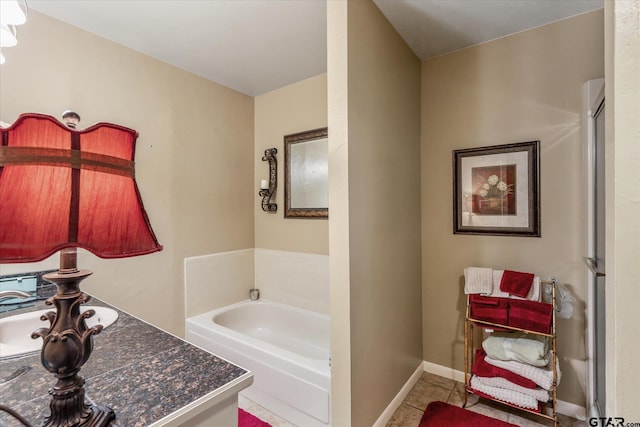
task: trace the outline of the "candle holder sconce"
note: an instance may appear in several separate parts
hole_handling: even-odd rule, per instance
[[[273,212],[277,211],[277,204],[271,202],[271,198],[273,198],[275,194],[277,186],[277,161],[275,156],[277,152],[277,148],[271,148],[265,150],[262,160],[269,162],[269,176],[268,187],[264,185],[266,180],[262,180],[259,194],[262,198],[262,210],[266,212]]]

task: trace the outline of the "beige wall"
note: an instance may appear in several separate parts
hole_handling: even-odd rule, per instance
[[[259,96],[255,97],[255,148],[253,156],[255,164],[254,190],[255,232],[255,247],[259,248],[311,253],[328,255],[328,221],[320,219],[300,219],[284,218],[285,153],[284,144],[284,136],[290,134],[327,126],[327,77],[325,73]],[[261,210],[261,199],[258,195],[261,179],[268,179],[269,170],[267,162],[261,160],[265,150],[273,147],[277,148],[278,176],[275,202],[279,205],[276,213],[267,213]]]
[[[640,3],[631,1],[606,1],[605,6],[605,29],[606,59],[605,82],[606,116],[606,166],[606,276],[606,416],[625,417],[626,422],[637,422],[640,418],[640,409],[637,398],[640,373],[638,366],[638,355],[640,351],[640,342],[637,338],[638,303],[640,299],[640,238],[640,123],[638,116],[640,103]]]
[[[420,62],[371,1],[350,1],[340,5],[329,4],[328,21],[330,35],[328,49],[329,61],[328,74],[337,73],[329,83],[329,116],[330,130],[336,124],[337,132],[330,137],[330,211],[336,206],[339,214],[331,217],[330,230],[332,337],[333,361],[340,366],[338,374],[333,376],[332,397],[333,425],[372,426],[421,362],[420,251],[419,157],[420,147]],[[346,344],[350,347],[336,355],[336,344]],[[343,298],[347,292],[350,308],[336,298]],[[333,303],[343,309],[339,314]],[[347,72],[347,81],[339,74]],[[347,97],[339,91],[347,89]],[[350,371],[350,379],[342,375]]]
[[[328,121],[331,132],[328,145],[329,149],[329,197],[330,219],[329,227],[330,301],[330,329],[332,358],[331,375],[331,423],[336,426],[342,425],[349,426],[351,422],[351,328],[350,263],[349,254],[350,248],[349,229],[350,223],[349,186],[344,184],[349,182],[349,164],[348,135],[349,131],[348,102],[348,77],[347,14],[348,2],[327,2],[327,61]]]
[[[420,351],[419,256],[417,164],[418,102],[420,65],[373,4],[368,2],[328,2],[329,75],[321,75],[259,97],[253,99],[32,11],[28,25],[21,27],[19,47],[5,50],[7,61],[0,69],[0,120],[11,122],[22,112],[32,111],[55,115],[71,107],[83,115],[82,127],[108,120],[140,131],[136,158],[138,182],[152,225],[165,251],[144,257],[108,261],[82,254],[80,266],[96,272],[83,285],[87,291],[174,333],[182,334],[184,318],[182,260],[188,256],[255,247],[326,254],[331,251],[331,301],[333,364],[332,407],[334,425],[371,425],[421,360],[462,370],[462,269],[469,265],[515,268],[560,278],[580,299],[573,319],[559,321],[559,342],[563,380],[559,398],[584,405],[584,291],[582,259],[584,225],[580,99],[582,82],[603,75],[602,11],[591,13],[422,63],[422,271],[423,347]],[[627,37],[637,44],[637,4],[608,2],[607,47],[612,66],[607,72],[607,99],[615,99],[607,126],[616,142],[607,185],[612,185],[614,172],[623,178],[613,190],[608,215],[616,232],[608,245],[611,264],[608,331],[611,341],[608,371],[609,413],[640,420],[633,398],[638,379],[633,366],[638,349],[631,339],[638,298],[637,249],[626,236],[637,226],[638,204],[624,202],[638,187],[637,122],[627,116],[637,112],[637,57],[630,59]],[[451,149],[541,139],[542,238],[465,236],[451,234]],[[330,123],[330,221],[282,219],[283,134],[324,126]],[[259,207],[258,187],[268,168],[260,159],[266,147],[279,148],[278,214],[264,214]],[[0,274],[16,271],[16,266],[0,265]]]
[[[563,375],[558,398],[583,406],[585,402],[585,328],[584,311],[585,291],[583,257],[585,248],[584,151],[581,126],[582,83],[604,75],[603,14],[600,10],[423,62],[422,81],[422,186],[423,354],[426,361],[463,371],[463,319],[465,304],[463,289],[463,269],[469,265],[534,272],[544,278],[555,276],[573,292],[578,300],[573,318],[558,320],[558,337],[560,364]],[[452,234],[452,150],[540,139],[541,165],[541,238],[456,235]]]
[[[254,103],[252,98],[208,81],[36,12],[31,11],[28,24],[20,27],[19,45],[5,52],[7,62],[0,67],[0,120],[11,122],[22,112],[38,112],[57,116],[69,107],[81,113],[83,128],[100,121],[116,123],[136,129],[140,133],[136,153],[136,178],[150,221],[164,250],[158,254],[119,260],[101,260],[90,254],[80,256],[80,267],[93,270],[94,274],[83,283],[84,290],[171,332],[182,334],[184,326],[183,279],[183,258],[190,256],[253,247],[254,231],[253,214],[256,201],[253,182],[253,125]],[[5,272],[11,267],[0,266]]]

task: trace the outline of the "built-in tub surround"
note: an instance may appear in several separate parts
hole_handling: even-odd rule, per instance
[[[268,301],[262,299],[258,301],[248,300],[192,317],[186,320],[186,339],[191,342],[251,370],[255,376],[253,385],[242,392],[244,396],[260,404],[281,417],[297,425],[308,427],[325,427],[330,425],[330,348],[329,319],[327,315]]]
[[[278,302],[329,315],[329,256],[323,255],[256,248],[186,258],[184,263],[185,279],[185,313],[187,318],[247,299],[250,289],[260,289],[260,298]]]
[[[185,307],[185,318],[199,314],[246,299],[250,289],[254,288],[254,249],[249,249],[239,250],[191,257],[184,259]]]
[[[86,381],[87,398],[108,405],[114,409],[117,417],[112,427],[161,426],[216,426],[235,427],[237,423],[237,392],[252,383],[252,373],[188,343],[117,309],[119,315],[117,321],[94,339],[94,350],[90,359],[80,370]],[[31,367],[28,372],[6,384],[0,385],[1,402],[14,409],[34,425],[38,425],[48,412],[49,401],[48,390],[52,384],[50,374],[41,366],[39,353],[25,357],[0,359],[0,378],[5,378],[24,366]],[[0,413],[0,425],[11,427],[22,425],[4,413]],[[10,313],[2,313],[2,317],[23,312],[45,308],[44,301],[38,301],[35,307]],[[89,304],[109,306],[93,297]]]
[[[244,394],[264,407],[297,425],[308,427],[328,425],[330,384],[329,363],[329,256],[322,255],[255,248],[200,256],[185,259],[185,292],[186,336],[188,340],[252,371],[255,375],[254,386]],[[249,301],[251,289],[260,289],[258,301]],[[288,347],[292,342],[296,342],[297,352]],[[312,341],[311,331],[320,331]]]
[[[260,289],[262,298],[329,315],[329,255],[324,255],[284,251],[256,248],[254,261],[255,287]]]

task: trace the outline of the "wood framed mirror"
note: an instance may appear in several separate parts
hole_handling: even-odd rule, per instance
[[[307,131],[284,136],[285,154],[285,203],[284,218],[328,219],[328,127]]]

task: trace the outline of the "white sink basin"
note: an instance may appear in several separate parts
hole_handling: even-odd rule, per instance
[[[30,334],[37,329],[44,327],[48,328],[50,324],[48,320],[41,321],[40,318],[44,313],[51,311],[55,311],[55,309],[46,309],[38,311],[24,313],[0,319],[0,358],[4,357],[15,356],[22,354],[40,350],[42,347],[43,338],[32,339]],[[84,306],[80,308],[81,313],[92,308],[96,312],[93,316],[85,320],[88,327],[94,326],[98,324],[102,324],[106,328],[115,322],[118,317],[118,312],[110,308],[98,306]]]

